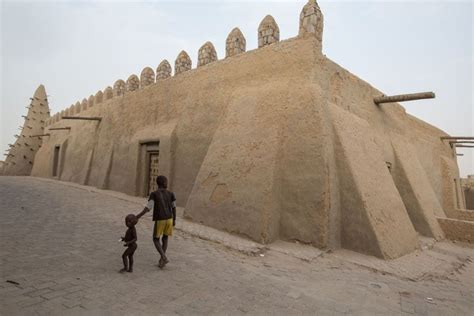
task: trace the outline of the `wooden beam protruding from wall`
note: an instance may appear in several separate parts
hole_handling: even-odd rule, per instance
[[[68,116],[64,116],[60,118],[62,119],[77,120],[92,120],[99,121],[99,123],[102,119],[102,117],[82,117]]]
[[[384,95],[377,97],[374,98],[374,103],[378,105],[378,104],[387,103],[403,102],[408,101],[424,99],[430,99],[435,98],[435,93],[431,92],[422,92],[420,93],[406,94],[390,96],[386,96]]]
[[[442,140],[453,140],[457,141],[462,140],[474,140],[474,137],[472,136],[443,136],[439,138]]]
[[[71,130],[71,127],[59,127],[55,128],[51,128],[47,129],[51,131],[52,130]]]
[[[50,134],[48,133],[45,134],[31,135],[31,137],[37,137],[50,136]]]

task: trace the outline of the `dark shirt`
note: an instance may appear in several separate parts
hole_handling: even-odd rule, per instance
[[[173,206],[176,199],[174,193],[169,191],[165,189],[159,189],[151,193],[149,197],[149,201],[152,200],[154,201],[153,212],[153,221],[164,220],[171,219],[171,218],[175,219],[175,215],[173,210]]]
[[[136,240],[137,239],[137,235],[135,227],[132,227],[127,229],[125,236],[123,240],[124,242],[128,242],[134,239]],[[135,244],[135,242],[134,242],[130,244],[129,245],[129,246]]]

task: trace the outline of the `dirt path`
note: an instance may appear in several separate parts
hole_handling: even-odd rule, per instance
[[[141,208],[139,199],[127,199],[58,182],[26,177],[0,177],[0,235],[3,241],[1,251],[0,311],[1,315],[28,314],[102,314],[105,310],[112,315],[123,314],[263,314],[310,314],[327,315],[352,314],[361,315],[374,314],[471,315],[474,308],[474,249],[447,242],[435,244],[432,248],[391,262],[387,262],[343,250],[328,254],[315,251],[321,255],[305,257],[304,252],[313,253],[311,247],[303,246],[295,249],[283,243],[272,246],[261,254],[247,255],[218,243],[195,237],[182,228],[171,238],[169,252],[170,263],[163,271],[157,268],[158,257],[151,241],[151,220],[145,219],[138,224],[138,249],[135,256],[135,269],[133,274],[120,274],[122,246],[116,241],[125,231],[123,216],[131,212],[138,212]]]

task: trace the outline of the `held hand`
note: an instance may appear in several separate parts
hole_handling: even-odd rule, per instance
[[[176,220],[173,220],[173,228],[176,224]]]

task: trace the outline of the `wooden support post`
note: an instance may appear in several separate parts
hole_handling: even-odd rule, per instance
[[[50,136],[50,134],[48,133],[45,134],[31,135],[31,137],[37,137]]]
[[[99,122],[103,119],[100,117],[80,117],[68,116],[64,116],[60,118],[62,119],[77,120],[92,120],[99,121]]]
[[[435,98],[435,94],[432,92],[421,92],[423,93],[406,94],[390,96],[385,96],[385,95],[377,97],[374,98],[374,102],[375,104],[388,103],[400,102],[416,100],[424,99],[428,99]]]
[[[474,144],[474,141],[451,141],[449,142],[452,146],[452,144],[472,144],[470,143]]]
[[[474,140],[474,137],[472,136],[443,136],[439,138],[442,140],[456,140],[454,141],[463,140]]]
[[[50,128],[47,130],[69,130],[72,128],[70,127],[59,127],[55,128]]]

